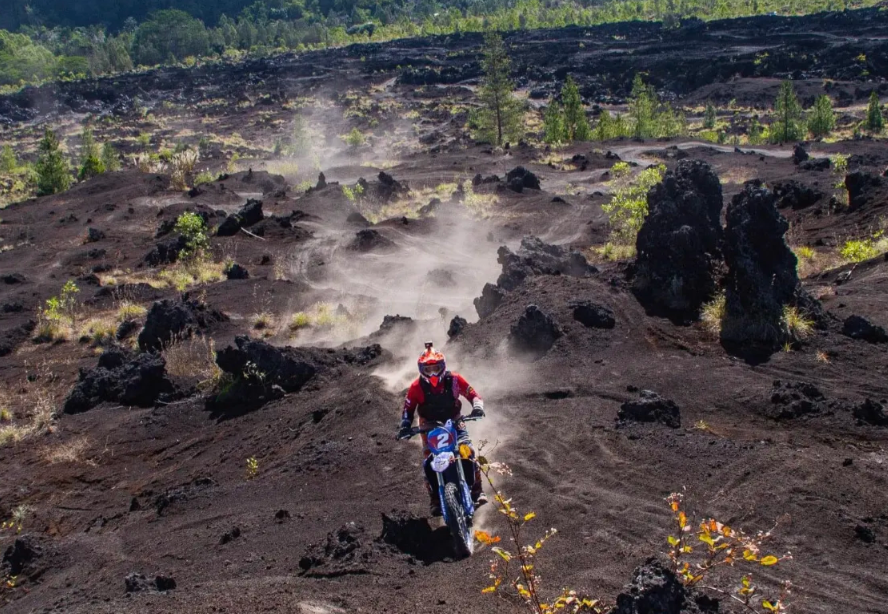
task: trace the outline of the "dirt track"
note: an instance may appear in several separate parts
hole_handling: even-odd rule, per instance
[[[685,488],[688,509],[753,532],[781,520],[770,547],[795,559],[755,574],[769,591],[784,577],[794,582],[794,612],[888,614],[887,428],[858,422],[851,410],[868,398],[885,404],[888,397],[886,345],[850,339],[834,323],[795,349],[752,360],[728,352],[698,324],[682,325],[647,314],[626,284],[626,263],[597,263],[600,271],[590,276],[535,275],[518,286],[491,315],[479,320],[471,302],[500,272],[496,252],[501,244],[514,249],[525,234],[583,249],[603,243],[609,232],[601,205],[607,202],[612,161],[585,143],[559,151],[561,165],[541,161],[551,152],[524,146],[501,152],[461,142],[449,113],[411,136],[445,132],[436,149],[415,147],[384,166],[387,173],[415,189],[505,172],[521,164],[540,175],[543,191],[477,188],[496,199],[483,208],[444,201],[433,214],[367,223],[337,185],[302,195],[280,177],[246,169],[191,196],[170,191],[168,177],[131,170],[102,176],[61,195],[11,206],[3,211],[2,238],[16,248],[0,253],[0,270],[24,276],[0,285],[2,303],[21,307],[0,314],[3,348],[0,381],[16,409],[38,386],[60,405],[82,369],[96,367],[96,350],[88,343],[35,344],[27,324],[68,278],[77,279],[90,313],[114,312],[123,297],[144,305],[179,293],[138,283],[157,271],[143,263],[161,223],[187,210],[235,212],[250,196],[264,201],[263,236],[212,237],[215,258],[231,257],[248,269],[251,278],[207,284],[191,292],[229,317],[203,330],[220,351],[241,334],[266,335],[251,322],[262,311],[275,316],[266,341],[278,346],[381,346],[385,353],[365,362],[335,361],[325,349],[312,355],[323,368],[303,388],[241,415],[213,412],[191,373],[174,379],[185,396],[144,409],[107,402],[79,415],[62,415],[51,432],[1,449],[0,516],[4,520],[20,505],[30,506],[21,532],[36,539],[42,553],[0,597],[3,612],[113,613],[134,612],[460,612],[514,613],[517,603],[479,594],[487,582],[490,551],[456,563],[443,554],[440,529],[411,554],[379,541],[383,514],[426,511],[417,446],[393,441],[402,396],[423,341],[431,337],[484,397],[490,418],[470,428],[476,442],[487,440],[488,457],[510,464],[515,474],[500,484],[524,511],[536,511],[540,529],[559,528],[537,563],[547,589],[571,586],[611,601],[645,558],[664,552],[671,525],[665,496]],[[816,206],[780,210],[792,223],[791,244],[812,246],[824,257],[846,238],[863,234],[888,208],[884,185],[862,207],[836,213],[827,209],[833,174],[797,167],[786,148],[762,147],[751,153],[694,142],[620,142],[603,145],[629,162],[674,164],[682,157],[707,161],[721,177],[726,204],[747,179],[760,178],[772,186],[792,179],[824,193]],[[838,320],[858,314],[886,327],[888,263],[882,258],[853,267],[845,266],[803,280]],[[555,317],[565,331],[543,357],[531,362],[508,349],[509,330],[530,303]],[[680,406],[681,427],[615,423],[621,404],[637,396],[636,389],[651,389]],[[865,20],[813,17],[811,30],[832,27],[836,48],[865,46],[876,70],[884,42],[860,38],[885,26],[882,12]],[[703,40],[724,45],[732,27],[753,58],[759,37],[744,38],[748,22],[782,28],[786,50],[824,38],[786,20],[766,18],[710,27]],[[814,383],[826,399],[804,417],[774,419],[773,381]],[[349,523],[359,524],[357,554],[304,572],[302,557]],[[851,168],[880,176],[888,162],[883,142],[862,141],[810,146],[810,154],[853,153]],[[283,58],[250,66],[257,90],[312,83],[307,65]],[[290,332],[289,317],[320,302],[343,306],[350,315],[342,326]],[[332,155],[323,161],[328,182],[374,178],[383,156],[370,151],[362,161]],[[590,329],[575,321],[568,303],[578,298],[602,303],[615,313],[614,329]],[[383,68],[370,53],[381,48],[394,60],[409,42],[316,54],[320,68],[366,56],[367,70]],[[215,81],[224,68],[188,73],[202,83],[182,96],[237,96],[238,78]],[[263,107],[234,108],[211,113],[250,138],[276,130],[253,124]],[[175,590],[126,592],[125,577],[134,572],[175,578]],[[185,73],[162,71],[146,77],[144,89],[159,102]],[[622,47],[661,36],[646,25],[602,29],[602,41],[624,28]],[[554,42],[552,32],[516,34],[516,46],[525,50]],[[91,86],[76,84],[53,102],[64,115]],[[449,321],[457,313],[471,322],[457,340],[444,344]],[[409,96],[415,87],[386,80],[375,97]],[[198,111],[168,120],[170,133],[198,122]],[[355,251],[356,232],[377,230],[369,251]],[[384,316],[399,313],[416,321],[378,331]],[[87,277],[98,264],[117,276],[116,285]],[[817,79],[851,70],[839,63],[810,71]],[[480,526],[498,533],[504,530],[488,507]],[[116,131],[139,130],[143,120],[125,115]],[[463,53],[477,41],[469,36],[446,41]],[[570,28],[561,34],[565,50],[585,32]],[[86,227],[102,229],[107,237],[85,245]],[[57,451],[76,442],[78,453],[58,461]],[[579,152],[588,157],[586,170],[567,162]],[[358,203],[365,215],[381,211],[379,203]],[[3,99],[0,115],[9,113],[20,101]],[[424,55],[430,42],[420,40],[410,57]],[[248,457],[259,462],[254,477],[245,472]],[[0,532],[3,549],[15,540],[11,532]],[[779,64],[767,77],[796,68]],[[317,92],[333,85],[318,75]],[[871,85],[849,81],[861,93]]]

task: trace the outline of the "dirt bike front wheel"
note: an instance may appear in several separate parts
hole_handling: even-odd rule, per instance
[[[459,494],[459,489],[455,483],[447,483],[444,487],[444,503],[447,509],[447,525],[452,537],[454,548],[457,558],[465,558],[472,555],[474,543],[471,532]]]

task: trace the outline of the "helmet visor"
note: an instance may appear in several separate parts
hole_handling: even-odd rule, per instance
[[[420,372],[424,377],[440,377],[444,372],[445,366],[443,362],[431,362],[429,363],[424,363],[419,366]]]

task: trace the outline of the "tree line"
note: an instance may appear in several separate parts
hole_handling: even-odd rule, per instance
[[[90,2],[70,2],[66,0],[6,0],[11,7],[0,12],[0,49],[0,86],[16,86],[60,78],[92,77],[131,70],[138,66],[191,63],[202,58],[236,57],[245,53],[261,55],[279,51],[308,49],[369,39],[376,40],[458,32],[504,31],[573,25],[587,26],[634,20],[662,21],[667,28],[686,18],[718,19],[770,13],[797,14],[877,5],[878,0],[609,0],[589,4],[580,0],[497,0],[442,2],[435,0],[144,0],[94,0]],[[373,23],[372,29],[354,26]]]

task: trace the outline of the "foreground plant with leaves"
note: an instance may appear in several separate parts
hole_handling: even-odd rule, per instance
[[[734,567],[738,564],[766,567],[771,567],[792,558],[789,553],[779,557],[771,554],[763,554],[763,544],[771,535],[776,525],[766,532],[759,531],[753,537],[713,519],[703,519],[695,532],[693,523],[681,507],[683,496],[674,492],[667,499],[674,515],[678,536],[670,535],[667,539],[670,548],[668,555],[673,571],[686,587],[696,587],[723,595],[740,604],[749,612],[787,612],[791,583],[784,581],[779,595],[758,602],[760,590],[752,581],[752,574],[743,575],[739,588],[732,591],[704,584],[712,571],[718,568]]]
[[[479,457],[478,462],[482,473],[492,490],[497,511],[505,518],[513,547],[510,551],[496,544],[501,543],[501,538],[482,531],[476,531],[475,537],[481,544],[489,546],[497,556],[492,562],[490,576],[494,583],[481,591],[486,594],[498,593],[505,594],[505,586],[515,593],[532,613],[541,614],[557,611],[601,614],[607,610],[596,600],[581,596],[576,591],[564,589],[558,597],[548,601],[541,593],[541,578],[535,570],[535,558],[547,541],[558,532],[552,527],[536,540],[528,538],[525,533],[525,526],[537,517],[534,512],[520,513],[516,506],[497,489],[491,478],[491,471],[503,475],[511,475],[511,470],[503,463],[489,463],[484,457]]]

